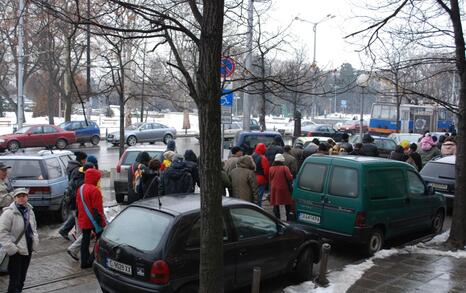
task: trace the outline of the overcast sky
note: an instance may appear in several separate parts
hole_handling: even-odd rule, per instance
[[[360,68],[360,59],[359,54],[355,51],[357,47],[348,43],[343,37],[361,28],[354,24],[354,16],[359,8],[352,4],[350,0],[275,0],[272,8],[268,13],[267,27],[271,29],[278,26],[286,26],[297,16],[302,19],[315,23],[325,18],[327,14],[335,15],[334,18],[323,21],[317,25],[317,38],[316,61],[319,67],[324,67],[328,69],[340,67],[342,63],[349,62],[356,68]],[[306,51],[309,62],[312,62],[314,45],[313,24],[299,21],[294,21],[291,27],[291,31],[296,37],[296,42],[293,46],[306,46]]]

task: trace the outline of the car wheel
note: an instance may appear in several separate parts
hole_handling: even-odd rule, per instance
[[[384,240],[384,235],[381,229],[377,228],[374,228],[371,232],[368,241],[365,246],[365,251],[364,251],[367,256],[371,256],[383,248]]]
[[[183,285],[179,290],[175,291],[178,293],[198,293],[199,291],[199,289],[197,285],[193,284]]]
[[[96,135],[94,136],[92,136],[91,139],[91,143],[94,145],[98,145],[100,141],[100,137]]]
[[[133,146],[136,145],[137,141],[137,138],[134,136],[132,135],[127,138],[127,143],[129,146]]]
[[[7,147],[9,151],[14,153],[15,152],[19,150],[20,146],[19,142],[14,140],[9,142]]]
[[[299,282],[302,282],[307,281],[312,279],[313,267],[313,252],[311,248],[307,248],[303,251],[302,251],[297,260],[296,269],[296,277]]]
[[[436,214],[432,221],[432,223],[431,232],[434,234],[438,234],[442,232],[443,225],[445,216],[443,211],[442,210],[438,210]]]
[[[67,144],[66,140],[62,139],[58,139],[56,143],[56,145],[57,149],[62,150],[66,148]]]
[[[56,215],[55,215],[57,220],[61,222],[63,222],[67,220],[69,215],[69,211],[66,202],[64,197],[61,203],[58,211],[56,211]]]
[[[166,144],[168,144],[169,141],[173,140],[173,136],[169,134],[166,134],[163,138],[163,142]]]

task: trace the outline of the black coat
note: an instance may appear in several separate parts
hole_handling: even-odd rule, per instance
[[[282,146],[275,144],[271,144],[267,149],[265,153],[265,155],[268,161],[270,166],[273,164],[275,157],[276,154],[283,154],[284,151]]]
[[[160,182],[159,190],[159,194],[163,195],[194,192],[194,187],[193,183],[194,181],[193,176],[190,169],[184,161],[174,161],[169,168],[165,170],[162,174]]]
[[[378,149],[376,145],[373,143],[363,143],[361,151],[361,155],[376,157],[380,156],[379,155]]]

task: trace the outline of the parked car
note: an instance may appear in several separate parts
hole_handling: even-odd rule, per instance
[[[295,122],[293,121],[291,121],[286,124],[277,128],[277,131],[281,133],[283,135],[293,135],[294,130],[294,126]],[[306,120],[302,120],[301,123],[301,127],[302,127],[310,125],[315,125],[316,123],[312,122],[314,121]]]
[[[436,234],[442,231],[446,208],[444,197],[426,185],[416,170],[411,165],[399,161],[369,157],[353,156],[310,156],[305,161],[300,170],[294,185],[293,196],[296,203],[297,217],[299,222],[309,225],[322,236],[357,243],[363,246],[366,254],[371,255],[383,248],[384,242],[388,239],[415,232],[429,230]]]
[[[371,136],[374,140],[374,144],[377,146],[379,154],[380,157],[387,158],[389,157],[391,152],[395,150],[397,144],[396,143],[393,139],[385,137],[379,136]],[[350,137],[349,142],[354,145],[354,144],[362,142],[361,138],[359,134],[357,134]]]
[[[130,167],[135,161],[135,160],[139,154],[144,151],[149,153],[152,158],[156,158],[166,150],[166,147],[161,145],[142,145],[138,146],[133,146],[126,149],[120,158],[118,162],[114,173],[112,169],[112,176],[114,185],[115,195],[117,203],[121,203],[124,202],[124,196],[128,194],[128,171]]]
[[[241,131],[236,133],[233,145],[236,146],[240,146],[244,149],[244,153],[251,156],[255,149],[255,146],[259,143],[264,143],[267,147],[274,141],[274,137],[279,136],[282,140],[282,144],[284,145],[282,137],[280,133],[275,131],[262,131],[264,132],[256,131]]]
[[[57,149],[64,149],[69,144],[76,143],[76,134],[72,131],[67,131],[55,125],[43,124],[45,125],[36,125],[24,126],[12,134],[0,135],[0,151],[7,149],[11,152],[17,152],[20,148],[33,147],[47,147],[56,146]]]
[[[438,192],[443,194],[446,199],[448,207],[452,207],[455,191],[455,187],[456,173],[455,169],[456,155],[449,156],[436,158],[430,161],[424,166],[420,172],[420,174],[426,183],[427,184],[433,187],[434,190]]]
[[[415,143],[417,144],[422,135],[417,133],[392,133],[387,137],[394,140],[397,145],[400,145],[401,142],[405,140],[409,142],[411,145],[411,143]]]
[[[34,208],[35,212],[48,211],[54,212],[57,219],[64,222],[68,217],[68,211],[64,196],[65,191],[68,185],[68,178],[66,172],[68,161],[75,159],[73,153],[69,151],[57,151],[43,150],[36,154],[10,155],[1,156],[0,161],[6,165],[12,167],[9,170],[9,177],[14,188],[25,188],[29,189],[29,202]]]
[[[233,121],[231,124],[224,124],[224,139],[227,140],[233,140],[235,136],[236,133],[242,130],[242,123]],[[197,134],[196,137],[199,141],[200,137],[199,134],[198,136]]]
[[[319,143],[328,143],[328,141],[329,139],[333,141],[334,143],[334,141],[332,138],[328,137],[321,137],[316,136],[312,137],[298,137],[295,141],[293,145],[294,146],[295,146],[297,142],[301,142],[303,144],[304,148],[308,146],[314,139],[318,139],[319,141]]]
[[[94,145],[98,145],[100,141],[100,129],[96,123],[92,121],[77,121],[68,121],[60,124],[59,127],[65,130],[70,131],[74,131],[76,136],[77,143],[84,143],[89,142]]]
[[[301,132],[301,136],[314,136],[329,137],[333,138],[336,142],[340,142],[342,138],[343,132],[337,131],[330,125],[322,124],[316,124],[314,125],[310,125],[302,127]]]
[[[355,134],[360,132],[360,121],[358,120],[348,120],[344,122],[338,127],[339,131],[348,133]],[[366,133],[368,130],[368,126],[367,121],[363,121],[363,133]]]
[[[136,123],[124,129],[125,136],[124,140],[129,146],[133,146],[137,143],[147,142],[154,143],[157,141],[161,141],[167,144],[171,140],[175,139],[176,135],[176,129],[172,127],[169,127],[159,123],[148,122],[140,123]],[[107,141],[115,146],[119,145],[120,136],[119,132],[112,132],[107,135]]]
[[[119,214],[107,227],[95,247],[96,260],[92,266],[103,292],[169,292],[190,293],[198,292],[200,251],[200,198],[198,194],[185,195],[168,196],[135,202]],[[261,267],[261,280],[290,272],[300,281],[310,280],[312,276],[312,265],[320,260],[319,252],[320,242],[317,236],[307,231],[300,225],[282,222],[252,203],[229,197],[222,197],[224,221],[223,222],[224,287],[227,291],[250,285],[252,281],[252,272],[254,267]]]
[[[260,126],[258,121],[256,119],[252,118],[250,118],[250,130],[260,130]],[[233,117],[232,120],[233,122],[237,122],[240,123],[242,129],[242,117]]]

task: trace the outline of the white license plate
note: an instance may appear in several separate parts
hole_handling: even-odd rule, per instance
[[[107,259],[107,266],[112,269],[129,275],[132,275],[132,270],[131,266],[111,259]]]
[[[308,214],[304,213],[300,213],[299,216],[299,220],[306,222],[317,224],[320,224],[320,217],[318,216]]]
[[[448,190],[448,186],[445,184],[431,183],[433,184],[431,184],[434,189],[446,191]]]

